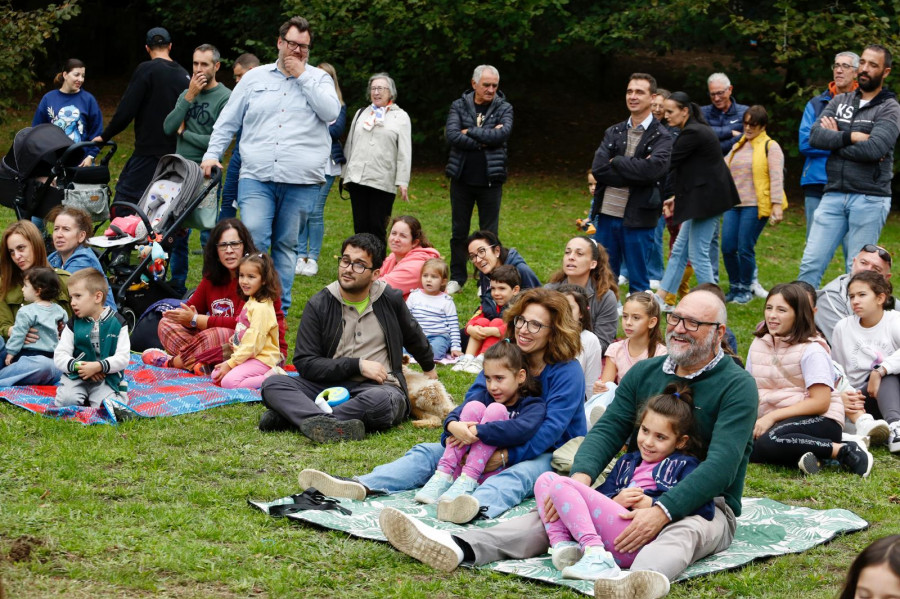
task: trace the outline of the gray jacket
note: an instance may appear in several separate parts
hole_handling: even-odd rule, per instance
[[[852,313],[847,295],[847,288],[850,278],[850,274],[843,274],[831,281],[824,288],[817,290],[817,302],[815,318],[815,323],[830,344],[832,333],[836,324],[841,320]]]
[[[810,135],[810,146],[832,152],[826,164],[827,182],[823,191],[830,191],[887,197],[891,196],[891,185],[893,161],[893,149],[900,132],[900,107],[893,92],[884,89],[865,106],[859,107],[862,93],[858,88],[856,91],[837,95],[829,103],[813,126]],[[836,119],[839,131],[832,131],[821,127],[821,117],[831,117]],[[850,142],[851,132],[862,132],[870,135],[868,140],[856,144]]]

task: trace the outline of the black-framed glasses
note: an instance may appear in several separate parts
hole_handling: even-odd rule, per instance
[[[521,329],[525,326],[530,333],[535,334],[539,333],[543,328],[547,328],[551,327],[536,320],[527,320],[522,316],[516,316],[513,320],[513,324],[516,329]]]
[[[281,38],[286,44],[289,50],[293,52],[299,49],[300,51],[308,52],[310,48],[310,44],[302,44],[289,40],[284,37]]]
[[[374,270],[374,268],[366,265],[361,262],[354,262],[350,260],[347,256],[338,257],[338,261],[339,267],[344,268],[350,268],[354,272],[358,274],[362,274],[367,270]]]
[[[725,95],[729,90],[725,89],[727,90],[722,90],[713,92],[709,92],[709,96],[712,98],[716,98],[725,96]]]
[[[469,253],[468,257],[470,261],[474,261],[477,258],[483,258],[486,256],[488,249],[492,249],[496,247],[496,245],[490,245],[488,246],[483,246],[479,248],[475,253]]]
[[[851,64],[843,63],[834,63],[832,66],[833,70],[840,70],[845,71],[854,70],[858,69]]]
[[[664,313],[668,325],[676,329],[679,324],[683,324],[686,331],[695,332],[699,330],[700,326],[720,326],[721,322],[709,322],[699,321],[691,318],[683,317],[674,313]]]
[[[882,247],[872,244],[867,244],[863,246],[862,251],[870,253],[877,253],[879,257],[890,265],[892,264],[892,258],[890,253]]]
[[[234,241],[221,242],[216,244],[217,249],[221,251],[225,251],[230,248],[236,251],[244,245],[243,241],[238,240]]]

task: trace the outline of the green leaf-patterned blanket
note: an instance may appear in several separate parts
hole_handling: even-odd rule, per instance
[[[705,558],[690,566],[677,580],[681,580],[717,571],[736,568],[756,559],[788,553],[798,553],[825,542],[839,534],[858,531],[867,527],[868,523],[850,511],[841,509],[817,510],[786,505],[766,498],[744,498],[742,513],[739,519],[734,541],[728,550]],[[436,507],[416,503],[412,500],[416,490],[391,495],[369,498],[364,502],[342,499],[340,504],[352,511],[348,516],[335,511],[306,511],[290,514],[288,518],[347,533],[357,537],[380,541],[387,541],[379,528],[378,517],[382,508],[390,506],[409,514],[434,527],[454,531],[466,528],[436,519]],[[527,559],[495,562],[478,567],[573,588],[587,595],[593,595],[592,582],[562,579],[559,572],[553,567],[549,555]],[[493,520],[480,520],[467,526],[489,527],[524,514],[535,506],[532,498]],[[268,514],[270,506],[294,502],[288,497],[271,502],[249,501],[251,505]]]

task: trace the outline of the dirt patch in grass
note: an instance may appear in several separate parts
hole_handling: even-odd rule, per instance
[[[16,563],[30,560],[33,549],[43,544],[41,540],[28,535],[22,535],[13,541],[6,557],[10,561]]]

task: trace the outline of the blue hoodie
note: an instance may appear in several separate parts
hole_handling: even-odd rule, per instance
[[[536,433],[546,416],[546,405],[541,397],[526,396],[521,398],[512,406],[506,406],[510,420],[490,422],[478,425],[478,438],[487,445],[499,448],[509,448],[524,444]],[[489,406],[497,402],[486,392],[467,395],[464,402],[451,411],[444,422],[444,431],[441,438],[441,443],[446,446],[446,439],[451,435],[446,431],[449,423],[459,421],[462,409],[468,403],[474,401]]]
[[[541,283],[535,274],[515,248],[510,248],[504,261],[503,264],[515,266],[519,273],[521,281],[520,289],[523,290],[531,288],[540,287]],[[481,304],[483,313],[485,318],[492,319],[500,317],[500,313],[490,293],[490,280],[489,275],[479,272],[478,279],[478,283],[481,294]]]
[[[812,147],[809,142],[811,128],[833,97],[831,91],[826,89],[823,93],[812,99],[806,104],[799,129],[799,151],[806,157],[801,177],[801,186],[805,188],[811,186],[803,191],[817,193],[821,197],[824,186],[827,182],[826,167],[827,160],[832,152]]]
[[[53,268],[60,268],[72,274],[77,271],[86,268],[94,268],[100,272],[105,273],[94,251],[88,247],[84,246],[79,246],[68,259],[64,264],[57,251],[52,253],[48,256],[48,261]],[[104,304],[115,311],[117,309],[111,288],[108,286],[107,296]]]

